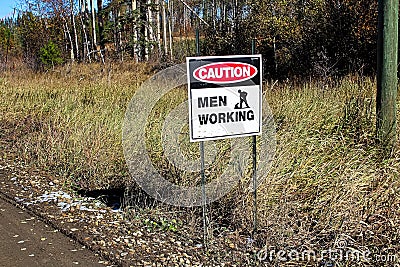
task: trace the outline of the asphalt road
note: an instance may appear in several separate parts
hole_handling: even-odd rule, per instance
[[[101,257],[97,256],[91,251],[67,237],[30,214],[0,198],[0,267],[30,267],[39,266],[43,267],[50,266],[64,267],[65,266],[105,266]]]

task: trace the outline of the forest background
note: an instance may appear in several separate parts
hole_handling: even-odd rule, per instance
[[[257,38],[257,52],[264,55],[264,72],[266,78],[310,77],[326,77],[342,76],[350,73],[373,74],[376,68],[377,16],[377,2],[370,0],[365,1],[345,0],[300,0],[290,1],[282,0],[266,1],[244,0],[99,0],[40,0],[26,1],[22,0],[11,16],[0,21],[0,63],[2,69],[9,68],[16,62],[22,62],[27,66],[37,70],[68,62],[87,62],[111,60],[125,61],[129,60],[168,63],[182,62],[186,56],[195,55],[194,32],[197,28],[201,31],[202,54],[211,55],[248,54],[251,50],[251,38]]]

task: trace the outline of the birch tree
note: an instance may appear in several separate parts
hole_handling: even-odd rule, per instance
[[[96,28],[96,18],[94,2],[93,0],[90,0],[91,13],[91,17],[92,33],[93,38],[92,43],[93,47],[92,48],[95,52],[97,49],[97,45]]]

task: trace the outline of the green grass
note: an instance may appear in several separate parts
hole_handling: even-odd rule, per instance
[[[365,246],[376,252],[388,249],[399,251],[400,225],[400,155],[398,146],[387,156],[375,145],[375,81],[367,77],[356,77],[350,76],[334,83],[312,82],[299,84],[285,83],[266,83],[264,87],[267,101],[273,112],[277,129],[277,148],[275,160],[268,177],[258,190],[259,226],[262,230],[258,237],[265,244],[280,247],[301,247],[307,245],[319,249],[332,248],[338,239],[345,238],[354,249]],[[0,73],[0,88],[2,95],[0,102],[2,148],[4,157],[17,157],[31,164],[61,176],[66,186],[77,188],[107,188],[123,186],[129,180],[121,145],[122,124],[126,108],[136,89],[152,73],[150,66],[131,64],[110,66],[102,71],[100,66],[74,66],[70,69],[40,74],[26,72]],[[186,90],[175,90],[155,107],[146,130],[147,144],[154,162],[170,180],[189,185],[196,175],[176,172],[163,157],[160,138],[161,125],[166,113],[186,98]],[[213,219],[241,233],[248,233],[251,229],[252,196],[239,185],[226,197],[211,205]],[[195,158],[198,154],[198,148],[182,139],[186,153]],[[209,169],[209,174],[217,175],[221,170],[220,166]],[[225,151],[229,146],[222,141],[218,146]],[[224,153],[217,160],[224,164]]]

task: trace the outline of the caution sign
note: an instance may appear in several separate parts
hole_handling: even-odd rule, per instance
[[[262,85],[261,81],[262,77],[262,63],[261,55],[251,55],[247,56],[202,57],[187,57],[188,84],[189,111],[190,129],[190,140],[191,142],[257,135],[261,134],[262,114]]]

